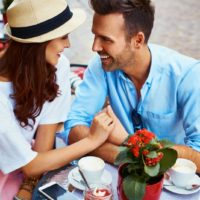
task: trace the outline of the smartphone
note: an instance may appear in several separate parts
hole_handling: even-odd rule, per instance
[[[49,183],[48,183],[42,186],[38,189],[41,194],[42,194],[50,200],[78,200],[78,198],[73,194],[67,191],[59,184],[55,182],[51,182]]]

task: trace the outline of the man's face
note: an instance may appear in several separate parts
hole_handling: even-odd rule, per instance
[[[96,51],[100,56],[104,70],[108,71],[112,71],[118,69],[119,69],[123,70],[128,69],[129,66],[133,64],[133,52],[130,46],[132,44],[126,38],[124,20],[122,14],[114,13],[112,14],[104,15],[94,14],[93,21],[92,31],[94,34],[93,51]]]

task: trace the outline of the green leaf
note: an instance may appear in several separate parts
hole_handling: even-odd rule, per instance
[[[151,158],[156,158],[158,156],[156,151],[152,151],[146,155],[148,156],[146,157]]]
[[[147,166],[146,164],[144,168],[145,172],[145,174],[146,172],[149,176],[154,177],[158,175],[160,170],[160,164],[158,163],[154,166]]]
[[[177,151],[173,149],[169,148],[166,148],[159,151],[163,153],[163,157],[160,162],[160,173],[162,174],[164,173],[175,164],[177,157]]]
[[[138,200],[142,200],[145,193],[145,191],[146,183],[143,182],[138,179],[137,179],[133,176],[128,176],[124,179],[123,184],[123,189],[126,196],[129,200],[134,200],[132,199]]]
[[[141,167],[138,162],[134,162],[136,163],[129,164],[127,167],[129,175],[130,174],[133,172],[134,172],[139,169],[141,169]]]
[[[153,145],[158,144],[158,142],[156,138],[153,138],[150,142],[149,144]]]
[[[163,148],[169,148],[173,146],[175,144],[169,141],[170,140],[162,139],[164,140],[159,140],[159,141],[163,146]]]
[[[130,161],[132,161],[132,159],[129,155],[128,152],[129,154],[129,149],[126,147],[120,147],[120,151],[119,154],[118,154],[116,159],[114,163],[116,165],[118,165],[129,162]]]

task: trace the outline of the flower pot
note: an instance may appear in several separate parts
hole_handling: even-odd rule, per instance
[[[149,184],[147,185],[145,190],[145,194],[143,198],[143,200],[159,200],[160,198],[161,193],[163,184],[164,176],[163,176],[158,180],[159,181],[153,184]],[[118,172],[118,184],[117,189],[119,200],[128,200],[125,195],[123,189],[123,184],[122,186],[123,178],[121,175],[121,171],[124,165],[123,165],[119,167]],[[133,198],[132,200],[134,200]]]

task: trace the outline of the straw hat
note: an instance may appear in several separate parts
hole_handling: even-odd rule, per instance
[[[39,43],[51,40],[65,35],[69,33],[75,29],[81,24],[85,21],[86,17],[85,12],[81,9],[73,9],[71,12],[66,0],[14,0],[7,10],[7,18],[8,22],[4,28],[6,34],[12,39],[19,42],[26,43]]]

